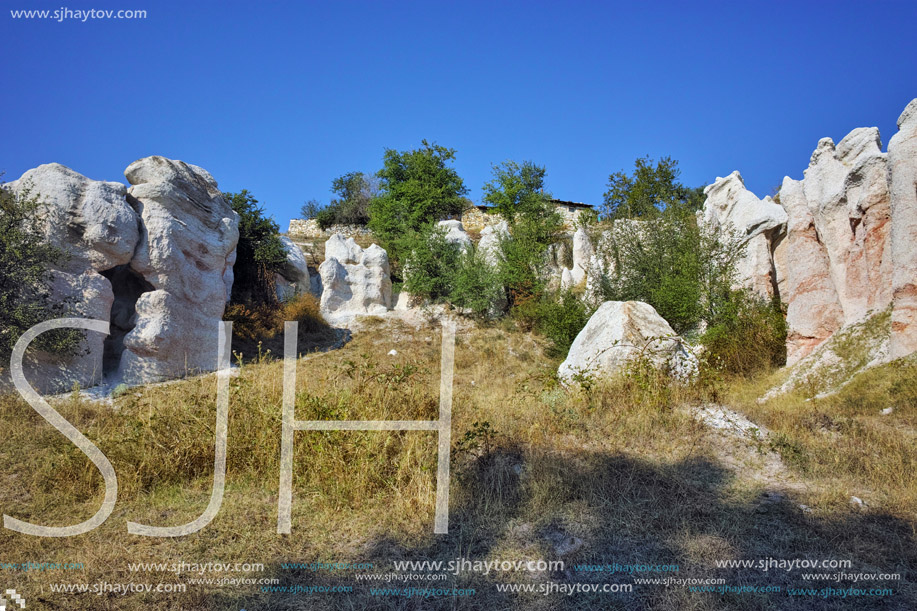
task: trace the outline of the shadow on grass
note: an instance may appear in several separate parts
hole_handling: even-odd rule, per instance
[[[734,486],[733,473],[706,458],[693,458],[673,464],[658,464],[619,454],[587,453],[560,456],[505,449],[457,466],[453,475],[449,535],[430,536],[425,544],[413,547],[401,543],[395,534],[375,539],[358,558],[345,558],[341,561],[374,563],[372,571],[321,571],[272,569],[282,586],[352,586],[351,593],[261,593],[243,601],[213,598],[213,608],[288,609],[376,609],[380,610],[611,609],[917,609],[911,571],[916,559],[913,524],[876,512],[844,512],[828,519],[803,512],[792,500],[763,490],[760,495]],[[464,572],[441,581],[357,581],[355,573],[393,574],[393,561],[449,561],[461,558],[469,560],[564,560],[564,569],[537,573],[518,571]],[[852,560],[850,568],[816,569],[810,572],[900,573],[901,581],[805,581],[801,575],[810,569],[717,568],[716,561],[770,559]],[[781,587],[776,593],[691,592],[687,585],[639,584],[634,579],[670,578],[722,578],[728,587]],[[827,589],[894,589],[891,596],[788,596],[787,588]],[[371,591],[413,588],[474,588],[472,596],[403,596]],[[647,571],[633,574],[590,571],[582,565],[678,565],[678,571]],[[557,588],[606,583],[634,585],[632,592],[564,594]],[[496,586],[507,583],[536,588],[535,592],[499,592]],[[583,543],[575,552],[561,548],[576,539]],[[537,588],[555,588],[546,595]]]

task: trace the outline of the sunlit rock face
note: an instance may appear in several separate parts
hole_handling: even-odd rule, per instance
[[[325,260],[319,267],[322,287],[321,312],[329,322],[336,324],[346,324],[358,316],[385,314],[392,306],[392,289],[388,256],[385,250],[375,244],[364,250],[351,238],[344,239],[341,234],[333,234],[325,244]]]
[[[141,219],[141,238],[129,267],[149,286],[135,302],[135,326],[125,335],[120,370],[124,382],[132,384],[162,380],[216,368],[218,332],[232,280],[231,271],[239,236],[238,216],[222,196],[213,177],[205,169],[179,161],[154,156],[135,161],[124,172],[131,185],[127,197]]]
[[[705,189],[706,199],[703,209],[699,214],[699,222],[710,229],[734,236],[745,244],[743,253],[736,265],[735,288],[746,288],[765,298],[772,298],[778,291],[778,281],[773,252],[786,233],[787,212],[769,197],[760,200],[746,188],[740,173],[736,171],[724,178],[719,178]]]

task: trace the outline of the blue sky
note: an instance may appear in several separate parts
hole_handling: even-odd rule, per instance
[[[385,148],[414,149],[425,138],[457,150],[456,167],[477,202],[493,162],[530,159],[547,167],[547,187],[559,198],[599,204],[609,173],[631,168],[635,157],[668,155],[680,161],[683,182],[693,187],[740,169],[749,188],[763,197],[787,175],[800,179],[819,137],[839,139],[856,126],[879,126],[885,146],[901,111],[917,94],[917,1],[711,3],[663,2],[281,2],[108,0],[2,0],[0,43],[5,93],[0,99],[0,169],[10,181],[37,164],[58,161],[94,179],[123,181],[123,169],[136,158],[157,154],[201,165],[212,173],[226,192],[249,188],[284,229],[306,198],[328,199],[332,179],[350,170],[377,171]],[[14,20],[10,9],[146,9],[145,20]]]

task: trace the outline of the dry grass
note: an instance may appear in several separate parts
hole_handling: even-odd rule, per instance
[[[759,404],[756,399],[778,378],[772,377],[735,384],[726,400],[772,432],[770,444],[797,473],[818,483],[826,502],[844,505],[852,494],[898,517],[911,520],[917,513],[917,479],[913,476],[917,468],[917,361],[911,358],[868,370],[860,374],[835,394],[819,399],[803,388]],[[887,408],[893,408],[890,414],[881,413]]]
[[[433,536],[436,437],[426,432],[300,432],[295,437],[293,535],[276,535],[282,363],[265,358],[244,365],[231,383],[228,480],[223,507],[213,523],[194,535],[175,539],[150,539],[126,534],[125,520],[160,525],[181,524],[196,518],[207,504],[212,477],[215,378],[211,376],[129,392],[115,400],[115,410],[73,398],[57,408],[110,457],[120,480],[119,503],[108,521],[92,533],[71,539],[40,539],[0,530],[1,562],[84,562],[84,571],[3,572],[4,585],[29,593],[37,608],[116,609],[726,609],[813,608],[813,601],[774,596],[697,594],[678,587],[636,586],[633,594],[503,594],[494,589],[497,582],[630,582],[630,578],[573,571],[574,563],[679,563],[681,576],[725,576],[731,585],[786,583],[794,576],[716,570],[711,562],[731,558],[789,557],[851,558],[857,566],[904,572],[913,561],[913,519],[901,504],[860,513],[836,504],[823,506],[817,514],[801,514],[791,502],[762,507],[763,485],[743,481],[717,460],[716,438],[680,406],[705,399],[697,390],[675,386],[651,371],[639,368],[586,391],[559,388],[543,341],[504,324],[459,333],[456,348],[450,535]],[[379,322],[339,350],[306,356],[298,362],[297,419],[435,419],[438,410],[439,330]],[[93,514],[101,498],[101,479],[87,460],[18,398],[0,398],[0,501],[4,513],[39,523],[70,524]],[[554,559],[556,538],[571,535],[585,542],[581,550],[565,557],[568,571],[534,577],[522,574],[464,575],[432,585],[476,588],[478,594],[464,599],[375,597],[352,573],[283,570],[280,562],[374,562],[377,572],[391,572],[391,560]],[[129,572],[128,562],[178,562],[265,562],[265,574],[208,575],[212,577],[278,577],[284,585],[353,585],[353,594],[265,594],[257,586],[225,587],[192,585],[186,594],[110,596],[51,594],[48,584],[60,582],[178,582],[189,576]],[[880,386],[838,397],[834,418],[864,417],[882,403],[855,406],[853,397],[892,391],[876,381]],[[781,421],[779,406],[748,404],[752,383],[730,386],[727,394],[775,426]],[[891,440],[866,471],[849,471],[851,483],[892,458],[903,468],[911,456],[895,456]],[[913,394],[899,406],[903,425],[910,423]],[[910,584],[896,584],[900,601],[914,602]],[[875,490],[894,487],[891,465],[886,478]],[[859,599],[836,608],[866,609]],[[889,431],[903,453],[912,447]],[[793,502],[815,502],[804,495]]]

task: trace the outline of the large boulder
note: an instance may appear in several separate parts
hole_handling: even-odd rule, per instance
[[[327,242],[325,248],[325,260],[319,268],[322,283],[321,312],[332,324],[347,324],[357,316],[385,314],[391,307],[392,291],[389,260],[386,251],[375,244],[364,250],[351,238],[344,239],[341,234],[333,234]]]
[[[744,243],[744,251],[736,266],[736,288],[746,288],[763,297],[770,298],[776,293],[778,281],[773,258],[773,250],[785,231],[787,215],[783,208],[767,196],[762,200],[746,189],[743,179],[737,170],[724,178],[717,178],[715,182],[705,188],[706,198],[703,209],[699,214],[699,219],[703,225],[715,230],[734,235]]]
[[[895,359],[917,351],[917,98],[909,103],[897,121],[899,132],[891,139],[888,148],[889,184],[891,204],[890,213],[892,219],[890,243],[892,270],[893,307],[891,324],[892,332],[890,347],[890,356]]]
[[[67,315],[108,321],[115,295],[109,277],[112,270],[129,262],[138,243],[140,230],[138,216],[127,202],[125,186],[119,183],[92,180],[60,164],[52,163],[28,171],[19,179],[5,186],[16,194],[38,197],[42,204],[39,212],[46,241],[64,250],[69,257],[51,270],[50,286],[52,300],[69,304]],[[26,366],[26,378],[42,392],[65,390],[75,385],[87,387],[100,383],[106,370],[105,355],[106,337],[94,332],[85,332],[85,338],[74,355],[66,356],[28,352]]]
[[[124,381],[129,384],[152,382],[216,368],[218,332],[232,278],[231,270],[239,235],[238,216],[224,199],[213,177],[200,167],[158,156],[137,160],[124,171],[131,187],[128,191],[129,200],[141,217],[143,228],[140,243],[129,267],[149,286],[135,302],[136,324],[125,336],[120,368]]]
[[[571,346],[567,357],[559,367],[558,377],[566,383],[572,382],[580,375],[605,377],[621,372],[632,360],[643,357],[680,380],[686,380],[694,376],[698,365],[696,356],[665,320],[649,304],[633,301],[607,301],[600,306],[577,336]]]

